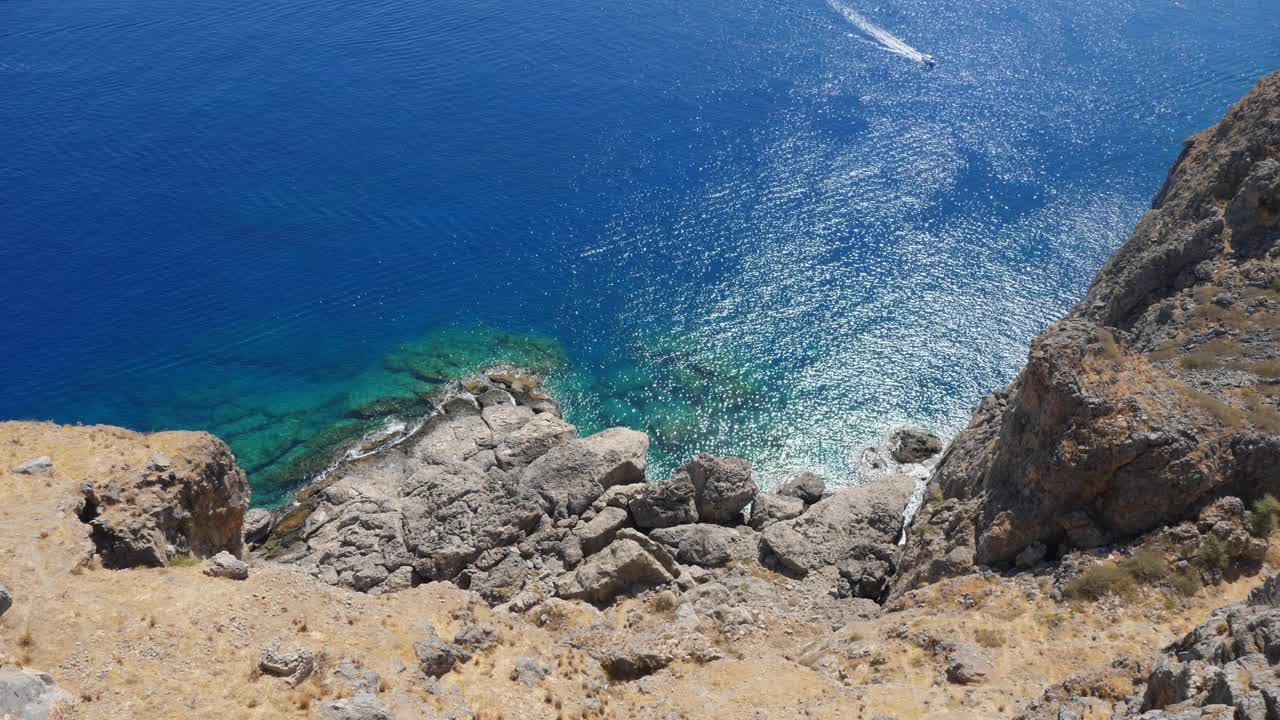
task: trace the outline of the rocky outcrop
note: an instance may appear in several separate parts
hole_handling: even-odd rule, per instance
[[[1213,717],[1270,720],[1280,712],[1280,613],[1280,577],[1273,576],[1251,593],[1246,604],[1228,606],[1215,611],[1210,619],[1164,650],[1154,663],[1143,663],[1135,692],[1125,697],[1101,698],[1088,690],[1089,682],[1074,678],[1047,690],[1042,698],[1031,704],[1019,718],[1030,720],[1102,716],[1120,719],[1141,717],[1146,720]],[[1106,672],[1094,673],[1096,682],[1106,683]],[[1135,675],[1130,668],[1120,666],[1125,675]]]
[[[1280,267],[1275,263],[1280,226],[1280,185],[1273,156],[1280,139],[1280,74],[1271,74],[1234,107],[1219,124],[1191,138],[1165,184],[1129,240],[1100,272],[1085,297],[1069,314],[1034,340],[1025,370],[1010,387],[983,400],[966,429],[956,436],[934,473],[925,502],[910,528],[895,593],[985,564],[1010,564],[1030,546],[1043,545],[1051,557],[1073,547],[1089,547],[1136,535],[1192,516],[1213,499],[1228,494],[1250,499],[1280,491],[1280,393],[1275,393],[1277,333],[1280,329]]]
[[[864,561],[849,589],[859,597],[876,597],[892,568],[891,557],[913,482],[904,477],[846,490],[822,500],[826,482],[808,473],[789,486],[799,497],[759,495],[750,463],[734,457],[699,454],[660,483],[646,479],[648,440],[645,434],[617,427],[582,438],[557,415],[559,404],[529,383],[527,376],[505,370],[461,382],[417,433],[392,449],[339,467],[321,482],[298,494],[299,505],[277,519],[261,551],[267,558],[299,564],[325,582],[379,595],[429,581],[450,581],[510,610],[524,610],[552,596],[608,605],[618,596],[675,583],[689,589],[704,581],[709,572],[760,564],[763,529],[774,534],[770,562],[798,575],[825,568],[832,588],[839,565]],[[744,511],[754,503],[750,526]]]
[[[250,499],[245,475],[224,442],[206,433],[169,432],[144,435],[109,428],[121,437],[122,445],[138,457],[132,462],[124,461],[84,481],[76,511],[82,521],[90,525],[92,541],[104,567],[164,566],[178,554],[207,557],[223,551],[239,557],[243,552],[242,523]],[[147,448],[164,448],[162,453]]]
[[[248,578],[249,572],[248,565],[229,553],[223,551],[205,561],[202,570],[203,574],[213,577],[218,577],[236,580],[244,580]]]
[[[788,572],[803,575],[825,566],[836,566],[852,561],[876,560],[884,563],[887,570],[897,551],[897,542],[903,527],[903,511],[914,488],[914,480],[904,475],[894,475],[863,485],[842,490],[818,502],[799,518],[770,524],[761,535],[761,552]]]

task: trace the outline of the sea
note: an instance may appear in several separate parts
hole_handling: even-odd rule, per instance
[[[391,423],[411,423],[452,380],[500,362],[536,368],[582,433],[622,424],[651,434],[651,477],[659,479],[697,451],[746,456],[766,487],[803,468],[822,472],[835,484],[856,482],[860,451],[898,424],[915,423],[947,436],[962,428],[978,400],[1017,375],[1032,337],[1081,298],[1096,271],[1142,216],[1186,138],[1213,123],[1264,74],[1280,66],[1280,17],[1274,0],[610,0],[190,0],[0,0],[0,417],[210,431],[226,440],[249,473],[257,505],[279,505],[354,440]]]

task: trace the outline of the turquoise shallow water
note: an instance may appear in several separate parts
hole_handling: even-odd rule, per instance
[[[857,448],[902,421],[954,432],[979,396],[1014,376],[1032,335],[1072,304],[1143,211],[1185,136],[1211,123],[1264,72],[1280,64],[1280,24],[1271,1],[980,3],[735,0],[714,4],[648,0],[616,3],[376,2],[210,0],[200,3],[10,0],[0,4],[0,200],[0,416],[208,429],[226,438],[251,473],[258,503],[274,503],[325,459],[323,449],[377,421],[378,397],[410,398],[432,385],[403,362],[406,343],[421,364],[457,369],[496,358],[545,362],[573,420],[588,431],[618,422],[652,432],[657,473],[699,450],[742,453],[770,480],[798,467],[815,467],[840,480]]]

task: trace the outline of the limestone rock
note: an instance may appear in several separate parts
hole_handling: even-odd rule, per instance
[[[760,530],[778,521],[787,520],[800,516],[806,508],[805,502],[797,497],[769,494],[759,494],[752,503],[749,525],[756,530]]]
[[[255,508],[247,511],[244,516],[243,525],[243,532],[244,542],[253,545],[260,544],[267,536],[275,519],[275,515],[271,511],[260,508]]]
[[[551,674],[551,669],[533,658],[522,656],[516,658],[510,679],[531,687],[536,685],[544,678]]]
[[[605,507],[593,518],[588,522],[577,527],[574,531],[580,542],[583,555],[591,555],[611,543],[619,531],[629,523],[629,516],[626,510],[616,507]]]
[[[599,604],[607,603],[619,594],[633,588],[651,587],[671,582],[673,577],[657,559],[636,542],[626,539],[618,539],[603,550],[589,558],[575,571],[556,580],[556,595],[568,599],[579,599]]]
[[[676,559],[680,562],[707,567],[723,566],[735,560],[757,560],[759,538],[754,531],[736,529],[714,524],[698,523],[654,530],[650,534],[650,538],[674,550]]]
[[[553,448],[568,441],[573,438],[576,428],[550,413],[540,413],[505,438],[497,447],[495,451],[498,464],[505,469],[522,467],[529,464]]]
[[[991,654],[984,649],[966,642],[954,641],[948,641],[944,646],[947,658],[946,676],[949,681],[958,684],[974,684],[984,681],[993,668]]]
[[[1035,542],[1063,550],[1126,538],[1193,518],[1200,508],[1223,495],[1256,497],[1280,491],[1275,468],[1280,461],[1279,405],[1265,393],[1267,363],[1274,361],[1280,298],[1271,288],[1276,279],[1273,264],[1280,232],[1280,166],[1266,149],[1280,144],[1280,73],[1266,76],[1213,127],[1189,139],[1152,205],[1127,241],[1097,274],[1083,301],[1033,341],[1026,367],[1012,385],[984,401],[941,459],[930,484],[941,496],[913,519],[894,593],[984,564],[1008,565]]]
[[[643,493],[634,496],[629,506],[632,518],[636,526],[642,528],[660,528],[695,522],[699,519],[695,499],[695,487],[687,472],[678,471],[664,483],[648,487]]]
[[[0,669],[0,718],[13,718],[13,720],[47,720],[53,718],[69,716],[76,704],[70,694],[56,685],[48,673]]]
[[[318,716],[319,720],[393,720],[393,716],[390,708],[374,694],[368,691],[356,693],[352,698],[323,702],[319,707]]]
[[[2,584],[0,584],[0,616],[2,616],[12,607],[13,601],[11,592]]]
[[[816,503],[822,499],[826,489],[825,480],[816,474],[809,472],[802,472],[788,479],[783,485],[778,494],[783,496],[796,498],[802,501],[807,505]]]
[[[223,550],[237,556],[243,551],[242,523],[249,500],[249,491],[244,472],[237,466],[229,449],[221,440],[205,433],[172,432],[147,435],[147,444],[163,446],[168,450],[169,465],[164,471],[126,469],[99,477],[84,485],[79,517],[92,526],[91,536],[104,567],[165,566],[175,552],[206,558]]]
[[[687,463],[682,469],[692,481],[695,492],[695,504],[700,522],[740,524],[743,511],[756,496],[758,491],[750,462],[735,457],[701,454]]]
[[[914,488],[914,481],[908,476],[897,475],[886,477],[865,485],[845,489],[817,503],[800,517],[770,525],[762,532],[762,550],[788,571],[802,575],[824,566],[836,566],[848,560],[891,557],[896,553],[896,544],[903,525],[903,512]]]
[[[414,643],[414,650],[420,669],[427,677],[438,678],[448,673],[460,662],[467,662],[471,657],[471,653],[465,649],[453,643],[446,642],[440,638],[434,627],[427,625],[426,630],[426,637]]]
[[[923,429],[909,426],[895,429],[890,435],[890,452],[894,460],[899,463],[919,463],[936,455],[943,451],[943,443],[940,437]]]
[[[236,580],[244,580],[248,578],[249,572],[248,565],[226,551],[223,551],[205,561],[202,568],[203,574],[212,577],[218,577]]]
[[[552,449],[531,463],[523,472],[521,482],[541,495],[546,501],[553,516],[562,517],[581,514],[609,487],[643,482],[649,441],[645,434],[622,428],[612,428],[584,438],[573,439]]]
[[[50,457],[46,456],[42,456],[26,461],[12,468],[12,472],[16,474],[29,475],[45,474],[52,473],[54,469],[53,463]]]
[[[307,679],[315,669],[315,658],[312,652],[303,648],[296,648],[290,651],[281,650],[281,640],[275,639],[265,647],[260,657],[258,666],[261,671],[266,674],[279,677],[284,677],[290,686],[295,686]]]

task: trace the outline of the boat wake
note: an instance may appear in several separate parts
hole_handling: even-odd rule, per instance
[[[901,57],[932,67],[936,63],[932,55],[920,51],[869,20],[852,8],[839,0],[827,0],[828,5],[864,34],[870,40],[883,49]]]

